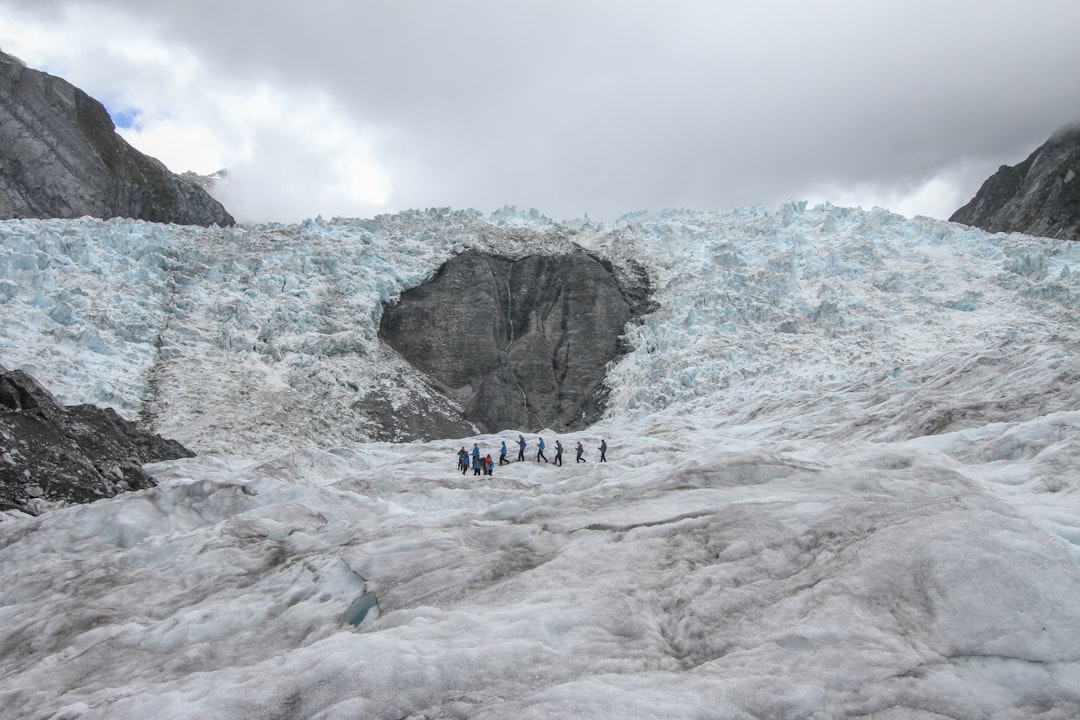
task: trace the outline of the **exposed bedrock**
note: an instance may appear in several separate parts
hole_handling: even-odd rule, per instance
[[[101,409],[91,405],[63,406],[30,376],[20,371],[8,371],[0,365],[0,510],[20,510],[34,514],[40,509],[38,501],[88,502],[129,490],[138,490],[153,486],[154,482],[143,470],[142,464],[192,456],[191,452],[178,443],[147,431],[121,417],[110,408]]]
[[[611,263],[583,251],[554,256],[533,255],[518,259],[490,256],[469,250],[447,262],[430,282],[403,293],[398,303],[384,308],[379,336],[440,386],[443,391],[465,408],[465,418],[488,433],[508,429],[538,430],[545,428],[562,431],[583,428],[601,417],[606,393],[602,384],[608,363],[625,351],[620,340],[627,323],[650,309],[648,278],[643,271],[617,273]]]
[[[102,218],[125,217],[154,222],[199,225],[232,225],[235,221],[223,206],[192,180],[172,173],[159,161],[137,151],[115,132],[114,123],[103,105],[63,79],[27,67],[15,58],[0,51],[0,219],[21,218],[76,218],[86,215]]]
[[[990,232],[1016,232],[1059,239],[1080,240],[1080,122],[1060,130],[1022,162],[1015,166],[1002,165],[997,172],[985,181],[974,198],[950,217],[951,221],[975,226]]]

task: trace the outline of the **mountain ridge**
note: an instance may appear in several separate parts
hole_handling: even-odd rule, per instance
[[[168,170],[161,162],[136,150],[115,132],[115,124],[102,104],[63,79],[27,67],[21,60],[0,51],[0,219],[29,218],[126,217],[154,222],[206,226],[235,224],[234,218],[198,184]]]
[[[1023,161],[1014,166],[1003,165],[984,182],[974,197],[949,217],[951,221],[978,227],[989,232],[1014,232],[1059,239],[1080,240],[1080,122],[1062,127]]]

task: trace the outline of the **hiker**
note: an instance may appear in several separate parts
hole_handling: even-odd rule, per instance
[[[509,460],[507,460],[507,446],[504,438],[501,443],[500,451],[499,464],[501,466],[504,464],[509,464]]]
[[[558,438],[555,442],[556,452],[554,460],[554,465],[562,466],[563,464],[562,460],[563,446]]]
[[[478,444],[474,443],[474,446],[471,453],[474,464],[480,457],[480,450]]]
[[[461,470],[462,474],[465,474],[469,466],[468,452],[465,449],[463,445],[458,452],[458,469]]]
[[[491,455],[489,453],[484,460],[484,465],[485,475],[493,475],[493,469],[494,463]]]
[[[549,462],[544,454],[545,443],[542,437],[540,437],[537,444],[538,450],[536,460],[538,463],[542,457],[545,463]]]
[[[472,459],[473,475],[478,476],[482,474],[482,459],[478,453],[473,455]]]
[[[583,458],[584,447],[579,439],[576,446],[576,463],[581,463],[586,462]]]
[[[525,459],[526,440],[524,439],[523,435],[519,434],[518,444],[519,446],[519,450],[518,461],[524,461]]]
[[[599,447],[600,455],[599,462],[606,462],[606,457],[607,443],[603,438]]]

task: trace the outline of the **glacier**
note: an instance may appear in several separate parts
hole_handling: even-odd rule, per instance
[[[301,224],[204,229],[119,220],[0,222],[0,365],[27,370],[64,402],[108,405],[197,451],[199,457],[150,465],[159,487],[76,507],[41,506],[40,516],[0,513],[0,718],[833,718],[1080,717],[1080,325],[1080,244],[977,229],[872,210],[789,203],[776,209],[636,212],[609,224],[553,221],[534,211],[415,211],[370,219],[316,218]],[[589,447],[585,464],[512,463],[483,478],[454,472],[457,447],[558,437],[547,428],[522,428],[458,439],[400,443],[374,442],[363,400],[381,392],[394,403],[444,402],[376,337],[381,306],[467,248],[513,256],[560,253],[579,245],[623,268],[646,268],[660,309],[625,329],[629,353],[608,367],[609,405],[599,424],[560,439]],[[599,439],[609,442],[608,464],[595,463]]]

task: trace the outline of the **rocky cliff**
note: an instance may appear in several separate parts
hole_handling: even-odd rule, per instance
[[[1015,166],[1003,166],[984,183],[974,198],[950,217],[951,221],[974,226],[992,232],[1016,232],[1045,237],[1080,240],[1080,123],[1059,131],[1021,163]]]
[[[8,371],[0,365],[0,510],[16,509],[35,514],[41,509],[43,501],[84,502],[115,495],[121,491],[142,489],[155,484],[142,468],[143,463],[193,456],[191,452],[178,443],[143,430],[111,410],[87,405],[63,407],[30,376],[20,371]]]
[[[378,335],[411,363],[442,386],[444,393],[465,408],[465,417],[488,433],[510,428],[571,430],[585,427],[599,418],[605,401],[603,382],[608,363],[621,354],[620,338],[628,321],[650,310],[648,276],[619,277],[611,264],[584,251],[550,256],[534,255],[513,259],[469,251],[448,261],[431,281],[404,293],[397,304],[384,309]]]
[[[25,218],[127,217],[155,222],[205,226],[235,224],[231,214],[196,183],[170,172],[162,163],[135,150],[115,132],[115,126],[103,105],[62,79],[25,67],[18,59],[0,52],[0,219]]]

